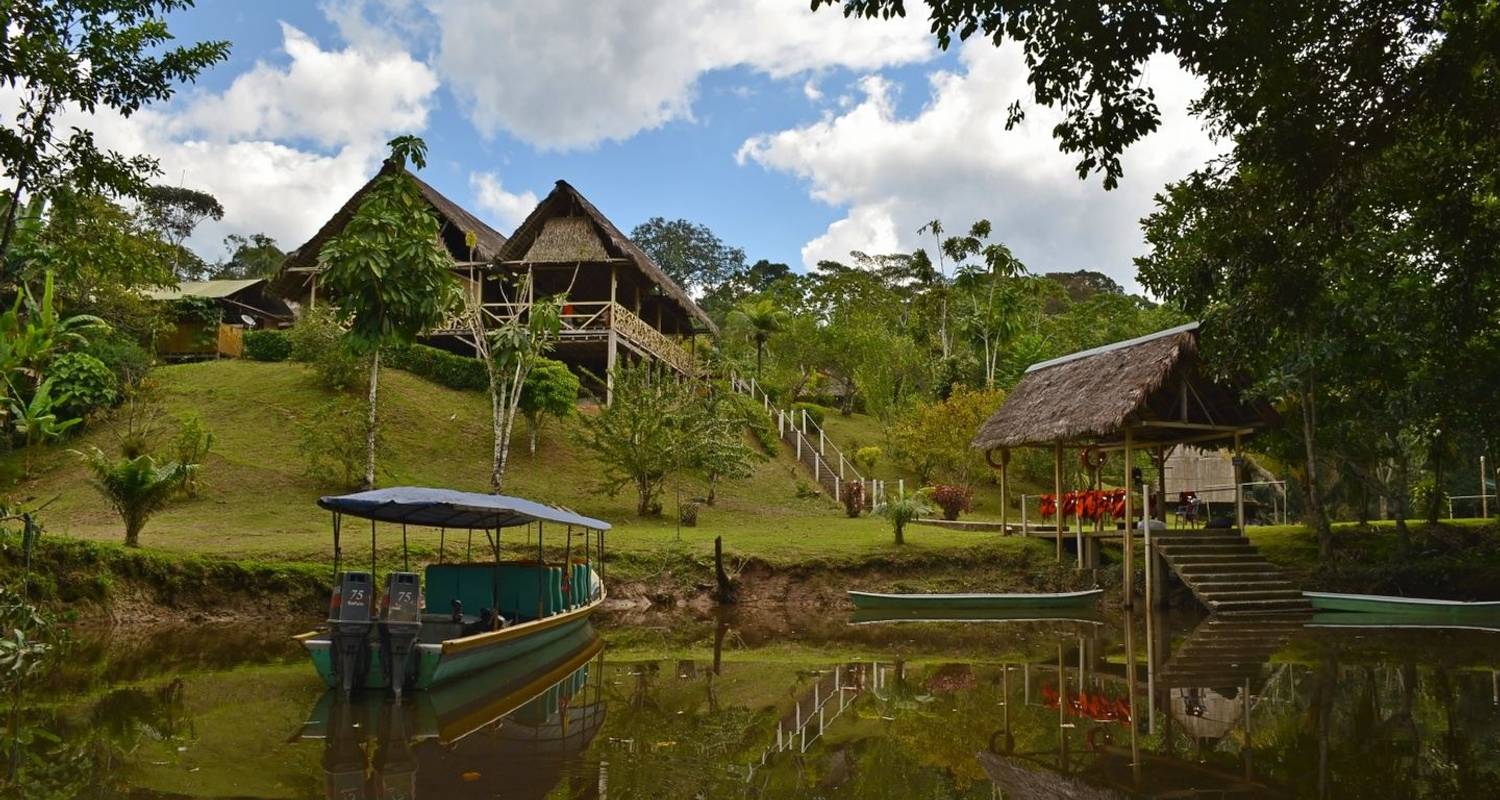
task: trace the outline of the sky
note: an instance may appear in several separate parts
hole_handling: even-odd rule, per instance
[[[1133,259],[1145,249],[1137,221],[1151,210],[1153,194],[1215,154],[1217,148],[1186,109],[1198,86],[1171,61],[1152,62],[1146,75],[1165,116],[1161,128],[1127,152],[1121,187],[1106,192],[1098,175],[1081,180],[1050,134],[1058,114],[1030,102],[1018,48],[973,41],[941,53],[922,18],[885,21],[845,20],[836,9],[811,13],[806,0],[621,0],[584,4],[562,0],[203,0],[168,19],[182,40],[228,39],[232,55],[172,98],[128,117],[72,111],[67,122],[94,128],[102,145],[159,157],[166,181],[209,191],[225,205],[225,219],[204,224],[188,243],[209,261],[223,257],[226,234],[265,232],[288,250],[304,242],[378,167],[389,138],[407,133],[423,136],[430,148],[424,179],[507,235],[559,178],[569,181],[625,231],[655,215],[704,223],[753,260],[764,258],[804,269],[823,259],[846,259],[852,249],[878,254],[929,246],[917,229],[934,218],[954,232],[983,217],[1033,272],[1094,268],[1135,289]],[[1004,131],[1006,108],[1019,99],[1029,112],[1019,129]],[[0,91],[0,109],[15,104]]]

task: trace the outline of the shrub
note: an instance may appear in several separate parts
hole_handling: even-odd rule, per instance
[[[761,403],[746,395],[734,394],[734,402],[739,404],[747,427],[757,442],[767,454],[775,456],[779,451],[780,441],[771,418],[765,411]]]
[[[64,416],[82,418],[96,410],[111,406],[120,399],[119,379],[98,357],[82,352],[68,352],[54,358],[46,369],[47,378],[52,381],[54,396],[64,401],[59,404],[59,410]]]
[[[382,361],[384,365],[404,370],[446,387],[461,390],[486,390],[488,386],[488,375],[484,365],[478,359],[454,354],[437,348],[419,344],[412,344],[382,349]]]
[[[214,442],[214,435],[207,430],[198,414],[190,412],[179,419],[179,430],[173,442],[173,447],[179,464],[202,466]],[[199,477],[200,470],[194,469],[186,474],[182,483],[183,493],[189,497],[196,497],[202,489],[202,483]]]
[[[367,372],[365,358],[355,350],[330,309],[321,308],[307,312],[288,333],[291,343],[291,359],[312,365],[320,385],[330,390],[341,391],[360,386]]]
[[[822,427],[828,409],[823,406],[812,403],[804,402],[793,403],[794,418],[798,427],[800,428],[801,413],[805,411],[808,418],[815,424]]]
[[[842,485],[841,498],[848,518],[858,518],[862,512],[864,505],[864,486],[862,482],[857,480],[849,480]]]
[[[285,330],[249,330],[244,333],[244,356],[252,360],[270,362],[286,361],[291,357],[292,343],[290,336]]]
[[[89,338],[82,351],[96,358],[115,374],[118,388],[127,389],[143,380],[152,366],[152,355],[134,339],[114,332],[107,332]]]
[[[904,529],[907,524],[931,512],[922,491],[887,501],[875,510],[892,522],[895,544],[904,545]]]
[[[961,513],[972,509],[973,489],[967,486],[940,484],[931,488],[931,500],[942,509],[945,520],[956,521]]]
[[[883,454],[882,448],[876,446],[859,447],[854,453],[853,460],[856,467],[866,474],[871,473]]]
[[[529,436],[529,453],[535,454],[541,430],[547,416],[563,419],[575,411],[580,388],[580,381],[563,362],[541,357],[528,373],[522,388],[519,407],[528,422]]]
[[[368,429],[368,406],[363,402],[348,398],[335,398],[324,403],[314,410],[309,421],[303,424],[298,449],[304,461],[304,473],[319,484],[344,489],[358,488],[363,482],[366,459],[366,436]],[[378,463],[386,461],[385,442],[377,427],[376,446]]]

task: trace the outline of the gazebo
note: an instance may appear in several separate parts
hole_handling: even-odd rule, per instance
[[[1132,457],[1141,450],[1148,452],[1159,468],[1169,447],[1231,441],[1235,452],[1237,523],[1244,529],[1242,440],[1277,419],[1269,404],[1246,398],[1237,382],[1215,381],[1207,375],[1199,356],[1197,322],[1033,364],[997,411],[979,429],[972,442],[1000,472],[1003,527],[1009,502],[1007,471],[1012,448],[1050,448],[1054,455],[1054,485],[1057,498],[1062,496],[1063,453],[1066,448],[1084,448],[1090,460],[1121,450],[1127,467],[1124,518],[1125,598],[1128,606],[1134,594],[1133,532],[1136,504]],[[1097,539],[1091,542],[1079,531],[1079,565],[1097,558]],[[1057,558],[1063,559],[1064,518],[1060,507],[1056,515]],[[1154,568],[1147,571],[1149,596]],[[1148,564],[1151,543],[1147,524]]]

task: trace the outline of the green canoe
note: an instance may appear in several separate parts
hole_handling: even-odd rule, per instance
[[[1437,619],[1492,620],[1500,621],[1500,601],[1474,602],[1391,596],[1310,592],[1303,592],[1316,611],[1330,611],[1403,616],[1407,617]]]
[[[857,609],[1018,609],[1087,607],[1096,603],[1103,593],[1102,588],[1077,592],[1021,594],[967,593],[874,593],[849,590],[847,594]]]

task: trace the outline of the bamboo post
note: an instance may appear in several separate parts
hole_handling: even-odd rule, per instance
[[[1026,501],[1027,497],[1024,493],[1020,498],[1021,533],[1024,538],[1029,535],[1027,511],[1027,506]]]
[[[1133,538],[1133,493],[1135,488],[1133,477],[1133,444],[1132,433],[1128,427],[1124,435],[1124,471],[1126,487],[1124,516],[1125,522],[1123,537],[1124,573],[1124,595],[1123,606],[1128,609],[1133,607],[1134,573]]]
[[[1241,435],[1237,432],[1234,437],[1234,455],[1232,460],[1235,485],[1234,495],[1235,499],[1237,524],[1241,536],[1245,535],[1245,517],[1242,468],[1244,461],[1241,439]]]
[[[1486,459],[1484,455],[1480,455],[1480,474],[1479,491],[1481,502],[1481,518],[1488,518],[1488,504],[1487,500],[1488,496],[1486,486]]]
[[[1055,509],[1055,559],[1060,563],[1063,556],[1063,529],[1062,504],[1062,444],[1059,442],[1054,445],[1054,487]]]
[[[1009,452],[1008,448],[1001,449],[1000,482],[1001,506],[1001,529],[1002,535],[1008,535],[1008,508],[1007,477],[1009,457]]]

